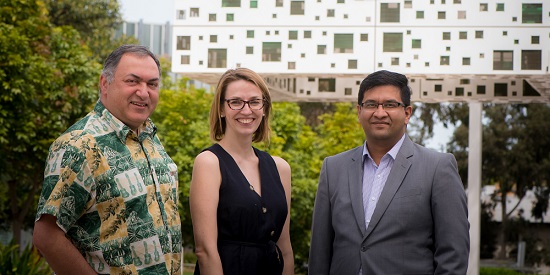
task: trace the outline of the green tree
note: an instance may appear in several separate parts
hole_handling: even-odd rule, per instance
[[[42,1],[14,0],[0,0],[0,65],[0,144],[0,184],[7,186],[8,198],[1,201],[4,209],[9,208],[10,212],[2,214],[0,222],[4,227],[11,226],[16,242],[20,241],[20,229],[32,224],[38,193],[42,184],[44,164],[48,148],[55,138],[88,110],[97,97],[96,87],[100,67],[93,59],[87,47],[78,42],[81,36],[72,27],[54,27],[50,24],[46,7]]]
[[[113,49],[123,44],[136,44],[139,42],[133,37],[122,36],[114,40],[115,32],[122,22],[118,0],[90,0],[82,1],[60,0],[44,0],[49,13],[50,21],[53,26],[71,26],[79,32],[82,42],[88,46],[97,62],[101,64]]]
[[[529,189],[541,190],[538,203],[534,209],[535,217],[542,217],[542,213],[548,209],[544,204],[548,199],[543,191],[548,188],[550,165],[550,139],[544,130],[550,128],[550,122],[547,118],[550,113],[550,106],[546,104],[485,104],[483,116],[482,165],[482,185],[498,185],[498,190],[493,196],[495,204],[500,204],[502,221],[498,238],[498,246],[503,247],[511,241],[511,222],[519,219],[510,215],[520,204],[508,206],[508,201],[504,198],[508,194],[516,194],[521,201]],[[448,148],[451,153],[455,154],[463,180],[467,179],[468,135],[468,117],[466,104],[455,105],[454,119],[461,123],[456,129]],[[501,249],[501,254],[497,255],[498,258],[505,258],[505,251]]]
[[[321,123],[316,130],[319,134],[319,148],[322,152],[323,157],[334,155],[361,145],[365,139],[364,131],[358,121],[357,109],[355,103],[335,103],[335,111],[332,113],[326,113],[320,116]]]
[[[460,119],[464,118],[467,120],[468,111],[467,104],[457,103],[417,103],[419,102],[413,104],[413,114],[408,126],[408,133],[412,140],[417,143],[423,145],[426,140],[434,137],[434,128],[436,123],[440,123],[446,128],[452,126],[456,128],[465,122]]]
[[[550,122],[548,119],[550,116],[550,104],[530,104],[525,106],[525,114],[520,121],[524,126],[521,130],[523,139],[522,143],[528,150],[532,151],[530,159],[527,160],[531,162],[532,180],[536,181],[535,191],[537,199],[536,203],[532,210],[532,215],[543,223],[543,217],[547,212],[549,208],[550,194],[550,137],[547,130],[550,126]],[[550,258],[546,260],[550,261]]]
[[[205,92],[203,89],[186,88],[183,90],[171,90],[172,88],[184,86],[185,80],[180,83],[173,83],[169,81],[169,76],[165,75],[163,81],[164,85],[160,93],[160,99],[156,111],[152,114],[152,119],[159,130],[158,134],[167,152],[178,166],[179,190],[179,205],[184,245],[190,244],[194,245],[189,207],[189,185],[191,181],[192,170],[195,156],[199,154],[201,150],[207,148],[211,143],[209,136],[209,128],[208,119],[210,107],[213,95]]]
[[[309,248],[311,221],[313,205],[319,172],[322,164],[322,158],[319,151],[317,134],[306,124],[306,118],[301,115],[300,107],[295,103],[286,103],[281,102],[273,104],[273,117],[271,122],[272,134],[270,144],[257,146],[266,150],[272,155],[279,156],[285,159],[291,167],[292,175],[292,183],[290,235],[294,253],[295,262],[295,266],[298,272],[304,267],[307,262],[309,255]]]
[[[499,243],[500,247],[504,247],[507,243],[506,236],[509,231],[509,221],[510,215],[517,207],[519,203],[514,206],[508,207],[507,202],[506,195],[510,193],[515,193],[521,200],[529,189],[537,184],[534,180],[533,167],[534,163],[529,160],[533,157],[531,148],[532,144],[525,144],[526,139],[525,132],[522,128],[526,127],[524,118],[526,106],[516,105],[493,105],[485,108],[485,116],[488,122],[483,131],[483,150],[482,154],[483,172],[482,179],[485,184],[498,184],[499,188],[499,196],[494,196],[501,206],[502,216],[501,230],[499,237]],[[500,258],[505,258],[505,251],[501,248],[501,253],[497,256]]]
[[[463,183],[467,188],[468,168],[468,139],[469,131],[468,127],[469,123],[469,106],[465,103],[459,103],[455,104],[449,104],[446,108],[446,113],[440,118],[447,123],[454,126],[455,128],[453,135],[447,145],[447,152],[452,153],[455,157],[457,161],[459,173]]]

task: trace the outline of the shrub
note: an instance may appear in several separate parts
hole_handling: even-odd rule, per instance
[[[17,275],[21,274],[32,275],[51,275],[53,272],[45,261],[32,246],[28,246],[20,252],[19,245],[13,242],[8,245],[4,245],[0,244],[0,274],[7,275]]]
[[[523,274],[516,271],[504,268],[483,267],[482,267],[481,266],[479,275],[518,275]]]

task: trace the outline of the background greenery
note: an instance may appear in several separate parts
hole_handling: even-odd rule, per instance
[[[48,275],[53,273],[44,258],[41,257],[38,252],[29,245],[20,250],[20,246],[14,242],[12,242],[7,245],[2,245],[0,242],[0,274],[7,275],[19,275],[23,274],[28,275]]]
[[[50,144],[67,128],[90,110],[97,99],[97,86],[102,61],[111,50],[124,43],[137,43],[134,38],[123,37],[117,40],[112,39],[115,28],[121,21],[118,2],[114,0],[59,1],[49,0],[0,0],[0,156],[0,229],[12,231],[16,243],[20,242],[20,230],[32,228],[43,176],[44,162]],[[286,159],[292,167],[291,237],[296,259],[297,272],[302,272],[307,264],[312,210],[319,172],[324,157],[362,145],[364,136],[359,124],[354,103],[300,103],[278,102],[274,104],[271,143],[255,145],[260,148]],[[548,208],[550,168],[550,135],[546,134],[550,126],[550,108],[548,104],[484,104],[482,181],[485,186],[497,184],[503,192],[523,198],[528,190],[535,190],[537,198],[531,213],[541,221]],[[183,230],[184,244],[192,248],[193,243],[188,204],[188,191],[194,157],[211,143],[208,132],[208,113],[212,96],[209,92],[190,86],[185,78],[175,81],[169,77],[170,61],[162,58],[163,82],[159,106],[152,117],[159,129],[159,135],[166,149],[178,165],[180,185],[180,205]],[[434,124],[440,122],[455,129],[451,140],[444,149],[454,154],[459,164],[459,170],[466,187],[468,144],[468,104],[417,104],[408,132],[415,141],[422,144],[433,135]],[[507,206],[499,190],[493,196],[492,202],[484,206],[482,217],[482,257],[492,258],[497,245],[514,245],[520,239],[527,241],[527,264],[550,263],[547,241],[527,231],[532,225],[519,217],[504,213],[502,224],[490,222],[492,209],[498,204]],[[498,258],[514,257],[499,253]],[[514,209],[515,205],[501,208]]]

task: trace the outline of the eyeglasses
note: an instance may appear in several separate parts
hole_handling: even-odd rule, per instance
[[[258,110],[262,109],[264,105],[265,99],[255,99],[247,101],[240,99],[227,99],[224,101],[226,101],[230,109],[235,110],[241,110],[244,108],[245,104],[249,104],[248,105],[251,110]]]
[[[402,103],[393,101],[389,101],[380,103],[373,101],[367,101],[361,103],[360,106],[365,109],[369,110],[373,110],[378,109],[379,105],[383,105],[382,106],[384,110],[388,110],[395,109],[401,106],[402,107],[406,107],[406,105]]]

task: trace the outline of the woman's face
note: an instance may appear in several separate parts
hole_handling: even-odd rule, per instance
[[[264,118],[264,103],[261,89],[251,82],[244,80],[237,80],[230,83],[227,87],[225,93],[225,98],[222,99],[223,105],[222,114],[225,118],[226,122],[225,136],[235,136],[239,137],[250,136],[251,139]]]

